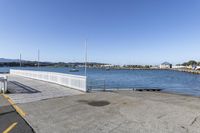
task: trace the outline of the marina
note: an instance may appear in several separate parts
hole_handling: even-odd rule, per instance
[[[174,94],[170,94],[159,92],[121,90],[119,91],[95,92],[87,93],[53,83],[38,80],[12,74],[8,74],[8,92],[5,97],[0,96],[0,102],[10,105],[16,112],[16,115],[20,114],[17,123],[19,123],[11,130],[15,133],[22,132],[30,133],[34,132],[41,133],[47,133],[52,132],[61,133],[65,132],[78,133],[102,133],[141,132],[167,132],[172,131],[178,133],[199,131],[199,124],[200,120],[199,113],[200,108],[199,103],[200,102],[198,97],[187,96]],[[16,122],[14,116],[10,114],[12,116],[0,116],[0,121],[4,122],[1,124],[3,131],[14,122]],[[3,111],[9,111],[9,108],[2,108]],[[13,121],[7,121],[9,117]],[[24,119],[27,123],[27,124],[23,122]],[[5,104],[1,104],[2,107]],[[20,118],[22,122],[19,119]]]
[[[200,133],[200,45],[200,16],[200,1],[196,0],[129,0],[125,1],[121,0],[6,0],[0,0],[0,52],[0,133]]]
[[[164,92],[176,93],[178,92],[168,91],[158,88],[144,88],[140,87],[126,88],[109,88],[89,90],[87,83],[84,76],[67,74],[61,73],[35,70],[31,70],[33,68],[28,68],[29,70],[15,69],[10,69],[10,73],[5,75],[7,83],[7,90],[6,95],[0,98],[0,102],[8,102],[16,113],[18,121],[11,126],[12,122],[15,118],[12,114],[5,116],[0,116],[0,121],[13,117],[11,122],[6,120],[2,126],[4,131],[9,130],[5,127],[13,126],[13,132],[31,132],[44,133],[55,132],[60,133],[67,132],[94,133],[92,132],[100,133],[104,132],[117,133],[134,131],[135,132],[168,132],[169,130],[181,133],[186,131],[191,132],[200,130],[198,124],[200,122],[200,118],[198,114],[200,107],[198,103],[200,102],[198,97],[192,97],[197,95],[186,93],[181,93],[187,95],[169,94]],[[172,83],[171,78],[179,72],[165,70],[147,71],[146,69],[144,74],[142,70],[132,71],[135,75],[139,73],[142,79],[147,76],[148,72],[151,76],[151,80],[154,71],[155,76],[171,75],[168,79]],[[104,75],[108,72],[112,72],[113,70],[108,71],[104,70],[95,70],[99,72],[94,76]],[[123,69],[123,73],[127,72],[130,75],[130,69],[128,72]],[[9,111],[9,108],[3,108],[4,111]],[[91,74],[94,69],[87,72]],[[67,70],[59,69],[65,72]],[[23,130],[19,127],[25,127]],[[190,74],[188,73],[180,73],[183,74]],[[155,110],[156,107],[159,110]],[[181,75],[179,78],[184,76]]]
[[[98,90],[102,91],[107,90],[120,90],[149,89],[159,89],[164,92],[182,94],[196,96],[200,96],[200,75],[185,72],[181,72],[176,70],[142,70],[117,70],[111,69],[107,71],[103,69],[88,68],[87,73],[87,89],[90,90]],[[62,67],[58,68],[48,67],[39,67],[41,68],[33,67],[24,67],[20,68],[12,68],[10,69],[14,69],[21,70],[19,69],[28,70],[50,72],[54,72],[64,74],[69,74],[73,75],[84,76],[85,72],[84,68],[80,68],[78,72],[69,72],[70,68],[66,68]],[[0,68],[2,72],[9,72],[10,68]]]

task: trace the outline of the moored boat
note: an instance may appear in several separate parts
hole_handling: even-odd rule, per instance
[[[79,72],[79,70],[74,68],[69,70],[71,72]]]

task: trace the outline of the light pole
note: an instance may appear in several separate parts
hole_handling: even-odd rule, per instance
[[[21,54],[20,52],[20,54],[20,67],[22,67],[21,57],[22,59]]]
[[[85,41],[85,76],[87,76],[87,38]]]
[[[38,48],[38,69],[40,66],[40,50]]]

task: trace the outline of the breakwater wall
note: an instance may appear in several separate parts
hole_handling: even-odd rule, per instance
[[[177,71],[190,73],[195,74],[200,74],[200,71],[198,70],[185,69],[171,69]]]

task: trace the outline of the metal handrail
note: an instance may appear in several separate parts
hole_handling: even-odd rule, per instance
[[[88,81],[88,82],[87,86],[89,91],[95,90],[104,91],[106,90],[106,80],[104,79],[94,79],[96,80]]]

